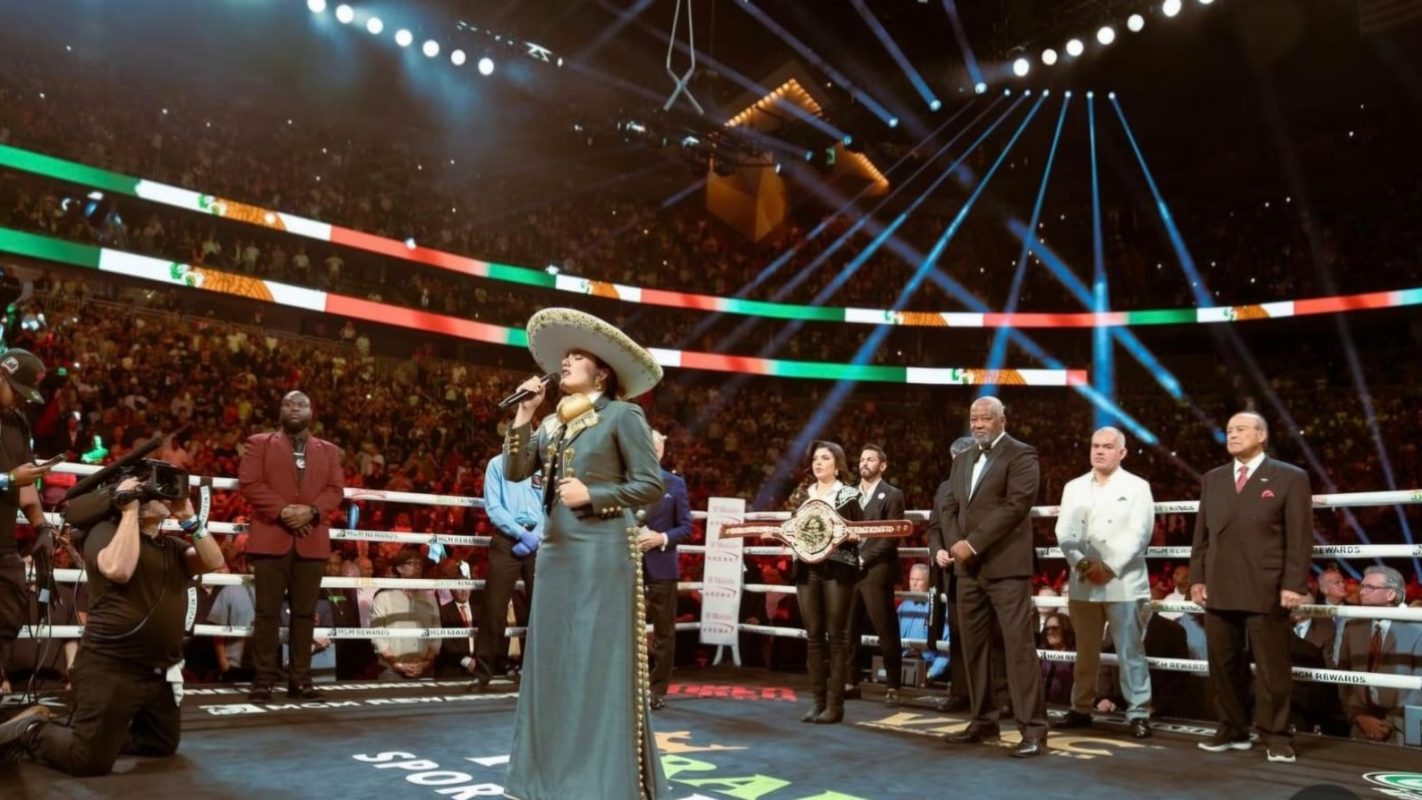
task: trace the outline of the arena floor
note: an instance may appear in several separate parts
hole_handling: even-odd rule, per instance
[[[1373,790],[1422,783],[1422,755],[1396,748],[1306,737],[1298,741],[1300,760],[1292,765],[1266,763],[1261,747],[1247,753],[1206,754],[1194,746],[1207,731],[1197,727],[1164,725],[1145,744],[1128,738],[1124,724],[1100,724],[1087,735],[1051,734],[1049,756],[1020,762],[1007,756],[1016,735],[1004,735],[1003,746],[949,746],[937,736],[964,727],[966,718],[910,704],[892,711],[873,701],[849,701],[846,725],[810,726],[797,722],[805,701],[803,681],[785,674],[722,667],[677,675],[666,709],[654,716],[674,799],[737,797],[750,800],[834,800],[943,797],[1082,798],[1320,798],[1373,796]],[[30,763],[0,768],[0,794],[5,800],[75,798],[241,798],[338,798],[344,800],[499,796],[516,698],[509,686],[469,695],[460,683],[392,686],[364,684],[333,689],[326,701],[254,707],[232,688],[191,689],[184,702],[184,729],[180,755],[166,760],[121,758],[111,776],[79,781]],[[1347,792],[1321,791],[1329,783]]]

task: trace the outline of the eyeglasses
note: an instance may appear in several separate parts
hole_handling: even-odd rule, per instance
[[[1376,585],[1360,584],[1359,588],[1360,591],[1371,590],[1386,590],[1390,588],[1388,585]]]

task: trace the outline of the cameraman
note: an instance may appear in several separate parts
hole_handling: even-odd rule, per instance
[[[122,517],[97,522],[83,542],[91,601],[89,614],[72,674],[75,707],[70,728],[47,722],[46,711],[32,709],[0,726],[0,762],[17,749],[75,776],[107,775],[120,753],[159,756],[173,755],[179,745],[182,647],[193,577],[222,567],[223,557],[218,546],[199,523],[188,498],[175,510],[164,500],[139,501],[140,480],[130,477],[119,484],[114,499]],[[173,516],[193,543],[160,534],[160,525]]]
[[[36,531],[35,552],[44,551],[46,556],[52,553],[54,526],[46,521],[34,483],[48,473],[54,462],[35,465],[29,425],[23,410],[24,403],[42,403],[43,399],[37,387],[44,374],[44,365],[40,359],[28,351],[12,348],[0,353],[0,425],[0,694],[10,691],[4,673],[20,628],[28,621],[30,594],[27,588],[23,563],[17,551],[14,535],[17,509],[22,511]]]

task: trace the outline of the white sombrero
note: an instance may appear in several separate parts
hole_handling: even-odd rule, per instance
[[[526,327],[529,350],[544,372],[560,373],[562,360],[570,350],[581,350],[597,357],[615,372],[624,398],[634,398],[652,389],[663,378],[663,371],[648,351],[633,341],[618,328],[590,314],[569,308],[548,308],[536,312],[530,319]]]

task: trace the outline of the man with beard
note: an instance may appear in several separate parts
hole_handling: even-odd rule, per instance
[[[849,663],[846,669],[850,685],[846,691],[846,697],[858,697],[859,670],[855,668],[863,616],[867,615],[879,639],[887,686],[885,705],[890,708],[898,708],[901,681],[902,651],[894,602],[894,588],[901,578],[897,538],[871,539],[861,546],[859,555],[860,575],[852,598],[849,633]],[[859,461],[859,500],[864,520],[891,520],[904,518],[904,493],[881,478],[889,465],[884,451],[875,444],[863,446]]]
[[[327,519],[343,500],[344,482],[339,447],[310,433],[312,406],[307,394],[295,390],[285,395],[280,406],[281,430],[250,436],[239,467],[239,490],[252,507],[247,555],[255,577],[256,613],[252,646],[255,675],[248,700],[268,703],[279,675],[278,620],[283,600],[289,600],[291,661],[287,687],[289,698],[318,699],[322,694],[312,687],[311,658],[315,610],[321,579],[331,552]]]

